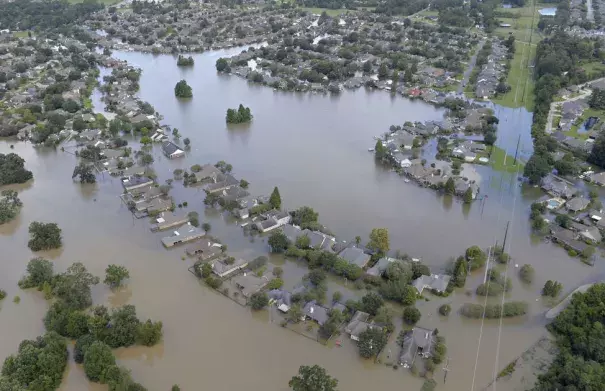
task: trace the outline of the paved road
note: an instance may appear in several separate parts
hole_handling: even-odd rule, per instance
[[[587,284],[579,287],[568,295],[563,301],[556,306],[549,310],[545,315],[547,319],[553,319],[557,316],[568,306],[571,301],[572,297],[574,293],[583,293],[587,291],[593,284]]]
[[[474,68],[479,51],[481,50],[485,42],[484,38],[479,44],[475,53],[471,58],[469,61],[468,66],[463,75],[463,78],[458,88],[457,94],[463,94],[466,85]]]

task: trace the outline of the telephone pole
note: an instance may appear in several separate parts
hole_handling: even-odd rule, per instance
[[[516,165],[518,154],[520,143],[520,141],[521,135],[519,135],[516,149],[514,158],[514,162],[513,165]]]
[[[503,244],[502,249],[503,252],[505,252],[505,248],[506,244],[508,231],[509,227],[510,221],[508,221],[507,224],[505,232]]]

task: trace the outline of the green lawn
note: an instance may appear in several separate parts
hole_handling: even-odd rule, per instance
[[[83,98],[83,104],[84,108],[88,109],[92,109],[93,107],[92,102],[90,98]]]
[[[595,61],[595,62],[586,63],[581,66],[586,72],[586,73],[590,74],[594,72],[601,72],[605,70],[605,64],[599,61]]]
[[[496,171],[512,172],[523,171],[523,165],[518,159],[516,164],[513,164],[514,160],[514,156],[507,155],[504,150],[496,146],[492,146],[491,151],[491,155],[490,164],[492,168]]]
[[[97,0],[99,3],[107,5],[111,5],[116,4],[120,2],[120,0]],[[73,4],[82,3],[85,1],[83,0],[68,0],[68,2]]]
[[[18,38],[24,38],[28,37],[28,31],[14,31],[12,35]]]

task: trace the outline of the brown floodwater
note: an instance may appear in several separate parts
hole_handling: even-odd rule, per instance
[[[513,260],[509,271],[515,287],[507,298],[530,301],[530,315],[503,321],[498,366],[502,367],[531,345],[544,331],[543,314],[550,304],[542,302],[539,292],[546,279],[560,280],[569,291],[585,281],[602,277],[602,261],[592,268],[570,258],[559,248],[530,239],[526,209],[540,194],[533,189],[522,189],[511,174],[502,175],[484,167],[477,169],[483,177],[482,192],[488,199],[466,208],[460,203],[403,181],[395,174],[376,165],[367,150],[373,143],[372,137],[387,130],[390,124],[441,118],[443,111],[381,92],[351,91],[336,97],[283,93],[251,85],[236,77],[215,75],[214,62],[222,53],[196,54],[194,69],[178,69],[175,58],[134,53],[116,53],[143,69],[140,96],[154,105],[168,122],[193,142],[188,158],[169,162],[154,146],[155,168],[161,182],[171,177],[174,169],[223,159],[234,165],[234,175],[250,181],[252,194],[268,194],[276,184],[288,209],[308,204],[320,213],[320,219],[343,240],[367,236],[372,227],[389,227],[392,249],[401,249],[438,270],[473,243],[486,247],[503,236],[507,220],[511,220],[508,239]],[[18,219],[0,228],[0,287],[10,294],[0,305],[0,360],[15,352],[21,339],[39,336],[44,331],[42,319],[48,305],[39,292],[18,290],[17,284],[29,259],[38,255],[53,259],[57,272],[80,260],[99,277],[110,262],[125,265],[132,274],[127,286],[114,293],[100,284],[93,289],[95,303],[117,306],[128,303],[136,305],[140,317],[164,321],[164,343],[152,348],[137,347],[115,350],[120,363],[132,370],[133,377],[151,390],[167,390],[176,382],[185,390],[288,390],[287,382],[302,364],[319,364],[340,381],[340,390],[395,389],[418,390],[423,381],[402,370],[361,360],[349,340],[340,348],[328,348],[276,325],[271,316],[259,316],[201,285],[187,269],[191,262],[182,260],[183,248],[166,251],[158,240],[162,233],[150,233],[147,219],[135,220],[119,199],[122,189],[118,180],[99,175],[97,185],[81,185],[70,178],[77,158],[61,150],[37,149],[26,143],[15,143],[14,151],[24,158],[35,179],[29,184],[11,187],[19,190],[24,206]],[[447,339],[450,372],[445,387],[441,368],[434,374],[442,390],[470,391],[482,322],[462,318],[453,312],[447,319],[437,315],[438,306],[450,302],[454,310],[477,299],[460,291],[450,297],[417,302],[424,315],[418,325],[437,328]],[[250,258],[267,252],[264,238],[245,236],[236,222],[215,211],[205,211],[200,188],[184,188],[177,182],[172,193],[177,204],[185,201],[212,225],[212,234],[227,244],[233,254]],[[484,321],[474,389],[479,389],[492,378],[496,356],[499,321]],[[63,231],[63,249],[34,255],[27,247],[27,227],[32,221],[57,222]],[[510,115],[510,121],[501,121],[501,139],[513,146],[526,118],[518,119],[523,113],[498,108],[501,118]],[[255,117],[250,126],[230,128],[224,124],[225,110],[241,103],[250,107]],[[80,367],[71,363],[61,390],[102,390],[106,387],[88,384]],[[286,285],[293,286],[306,273],[302,264],[272,256],[271,262],[284,266]],[[532,263],[538,273],[532,286],[523,286],[515,276],[514,264]],[[193,88],[194,99],[179,103],[173,96],[173,85],[184,77]],[[364,294],[342,281],[330,279],[330,293],[340,289],[348,299]],[[478,271],[466,284],[469,291],[481,282],[484,271]],[[0,142],[0,153],[10,153],[9,142]],[[15,295],[22,297],[19,305],[12,302]]]

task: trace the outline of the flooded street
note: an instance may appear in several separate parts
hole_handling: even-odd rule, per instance
[[[531,240],[527,219],[529,204],[542,195],[536,189],[522,189],[514,175],[493,172],[488,166],[476,168],[482,176],[481,194],[488,197],[469,206],[406,182],[396,174],[375,164],[372,154],[366,150],[374,144],[372,137],[388,130],[389,125],[443,118],[443,110],[381,92],[362,89],[335,97],[277,92],[232,76],[216,75],[214,63],[225,52],[194,55],[195,67],[181,70],[172,56],[117,52],[113,55],[143,69],[140,97],[151,103],[169,124],[191,139],[191,150],[185,159],[169,161],[154,147],[155,167],[159,184],[172,177],[173,169],[224,160],[233,165],[235,176],[249,181],[252,195],[267,194],[278,185],[286,209],[307,205],[319,212],[320,220],[342,239],[351,240],[358,234],[365,241],[372,227],[388,227],[392,248],[421,258],[436,271],[473,244],[486,247],[503,238],[506,225],[510,220],[508,239],[512,260],[509,271],[515,289],[506,298],[529,301],[530,315],[503,322],[498,371],[544,334],[544,312],[549,308],[540,297],[540,289],[548,278],[561,281],[566,292],[603,275],[603,264],[588,267],[553,245]],[[100,175],[96,185],[81,185],[70,178],[77,161],[74,155],[59,150],[35,149],[28,144],[0,142],[0,153],[16,152],[23,157],[35,180],[17,189],[24,206],[17,220],[0,227],[0,285],[9,295],[0,305],[0,330],[11,337],[0,339],[0,360],[16,351],[20,340],[41,335],[47,304],[40,292],[19,290],[17,283],[33,255],[27,247],[27,226],[33,221],[56,222],[63,230],[63,249],[38,255],[51,258],[60,272],[75,261],[82,261],[92,273],[102,277],[108,263],[124,264],[132,276],[127,286],[116,293],[101,285],[93,289],[95,303],[113,305],[135,304],[140,317],[164,322],[164,343],[152,348],[139,347],[116,350],[119,361],[132,370],[133,377],[151,390],[167,390],[176,382],[184,390],[288,390],[287,383],[301,365],[318,364],[339,380],[340,391],[419,389],[423,381],[402,370],[362,361],[350,341],[343,341],[343,348],[327,348],[270,322],[269,316],[259,316],[201,285],[187,269],[192,262],[182,259],[183,247],[167,251],[160,244],[161,233],[150,233],[148,219],[135,220],[118,197],[123,192],[119,180]],[[450,372],[443,387],[443,369],[434,372],[440,389],[470,391],[482,321],[463,319],[456,312],[463,303],[476,301],[464,291],[473,290],[483,279],[482,269],[467,281],[466,288],[445,299],[429,295],[431,300],[417,303],[423,314],[419,326],[437,327],[447,340]],[[205,211],[201,188],[185,188],[177,181],[171,193],[177,204],[184,201],[212,226],[212,234],[228,245],[231,254],[248,258],[267,254],[264,238],[245,238],[239,225],[215,211]],[[513,155],[520,134],[523,156],[531,154],[530,113],[497,107],[500,120],[499,144]],[[486,320],[482,331],[475,390],[488,383],[493,373],[499,332],[497,320]],[[71,362],[62,390],[105,390],[104,386],[90,385],[79,367]],[[225,126],[225,111],[241,104],[250,107],[255,119],[247,126]],[[513,265],[532,264],[537,272],[532,287],[522,286]],[[184,78],[193,89],[194,99],[184,102],[174,99],[174,84]],[[437,307],[450,302],[454,312],[447,318],[438,316]],[[292,273],[304,274],[305,270],[286,260]],[[20,305],[11,302],[14,295],[21,295]]]

